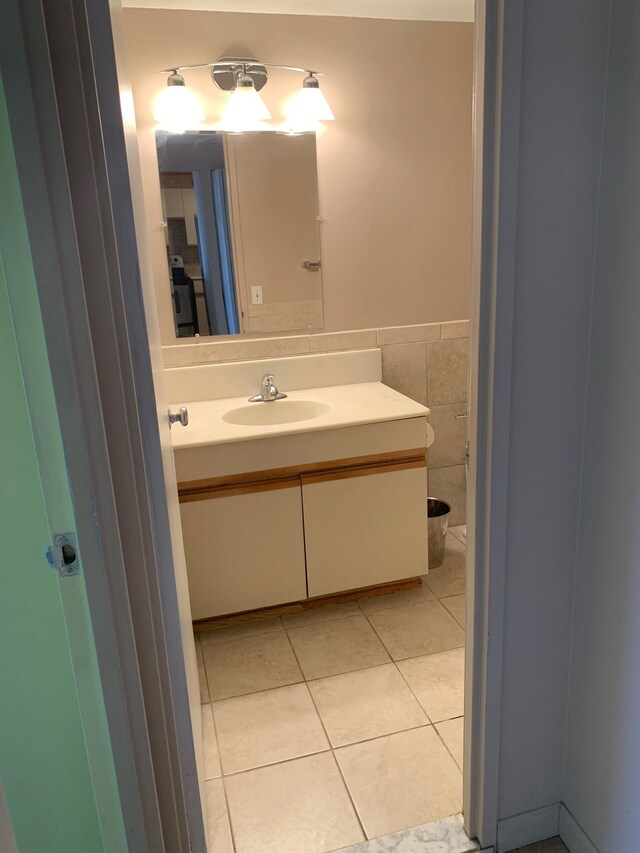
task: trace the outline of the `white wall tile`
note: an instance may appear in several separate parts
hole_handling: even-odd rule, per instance
[[[378,345],[382,345],[435,340],[441,339],[441,328],[440,324],[423,324],[421,325],[405,326],[384,328],[378,329]]]
[[[442,324],[441,335],[442,339],[468,337],[469,331],[469,323],[468,319],[463,321],[459,321],[444,323]]]
[[[382,374],[383,382],[390,387],[421,404],[426,406],[427,394],[427,375],[426,342],[414,343],[396,344],[382,347]]]
[[[326,352],[340,350],[369,348],[377,346],[377,332],[374,328],[373,330],[363,330],[312,335],[310,339],[310,346],[311,352]]]

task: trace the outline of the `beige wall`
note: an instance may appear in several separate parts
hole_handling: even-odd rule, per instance
[[[266,61],[315,67],[329,75],[321,83],[337,119],[318,137],[318,155],[325,331],[456,320],[468,316],[471,202],[471,120],[473,24],[467,23],[392,21],[368,19],[127,9],[124,14],[131,75],[140,135],[143,176],[164,342],[174,342],[152,121],[152,100],[166,82],[156,71],[177,64],[208,62],[224,54],[253,54]],[[263,94],[276,126],[285,120],[285,102],[301,83],[297,75],[275,70]],[[212,85],[207,68],[184,73],[188,84],[203,98],[211,125],[219,119],[224,96]]]

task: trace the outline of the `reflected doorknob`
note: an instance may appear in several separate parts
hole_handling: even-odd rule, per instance
[[[304,260],[300,262],[302,268],[310,271],[319,271],[321,267],[321,262],[319,261]]]
[[[168,409],[168,416],[170,428],[174,423],[179,422],[183,426],[187,426],[189,421],[188,411],[186,407],[182,406],[177,413],[172,413],[170,409]]]

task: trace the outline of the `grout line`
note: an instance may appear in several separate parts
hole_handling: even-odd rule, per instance
[[[447,610],[457,623],[462,629],[464,631],[466,631],[466,623],[464,624],[452,613],[446,607],[446,605],[444,605]],[[466,605],[466,599],[465,601],[465,607]],[[450,596],[453,597],[457,597],[455,596]]]
[[[288,683],[246,692],[223,697],[218,699],[211,699],[211,705],[215,704],[235,700],[276,690],[279,690],[300,684],[307,683],[303,675],[300,680],[288,682]]]
[[[369,838],[363,824],[358,810],[336,756],[334,747],[321,714],[316,703],[315,698],[307,683],[307,689],[319,720],[329,744],[331,753],[339,774],[341,778],[358,823],[365,839]]]
[[[236,849],[235,838],[226,788],[224,781],[224,775],[221,755],[220,744],[217,732],[217,727],[213,710],[213,702],[211,699],[205,666],[205,678],[207,678],[207,687],[209,694],[209,705],[214,734],[218,756],[218,762],[220,769],[220,774],[219,778],[222,785],[227,817],[229,824],[231,839],[234,853]],[[208,826],[208,816],[205,812],[205,820],[207,820],[207,837],[213,837],[213,828]],[[205,758],[203,754],[203,767],[204,769]],[[204,780],[206,789],[206,782],[211,780]],[[203,740],[203,753],[204,751],[204,738]]]
[[[241,640],[248,639],[269,634],[277,634],[284,630],[284,625],[281,624],[280,628],[275,628],[271,630],[258,631],[254,633],[243,636],[233,636],[213,641],[204,641],[200,640],[201,645],[204,647],[216,646],[236,640]],[[214,635],[218,632],[223,632],[231,628],[235,628],[235,625],[231,625],[222,627],[206,632],[209,636]],[[259,623],[260,620],[256,620],[256,623],[237,623],[240,624],[254,624]]]
[[[434,725],[433,721],[430,716],[427,710],[421,702],[411,685],[404,675],[401,669],[397,666],[397,662],[393,661],[396,668],[407,687],[417,702],[419,706],[423,711],[429,722],[429,724]]]
[[[274,761],[270,761],[265,763],[224,774],[224,779],[228,779],[240,776],[260,770],[290,763],[317,755],[322,755],[333,751],[329,743],[326,748],[281,759]]]
[[[290,647],[299,669],[303,678],[303,682],[306,684],[308,680],[304,672],[304,671],[292,642],[291,638],[287,629],[285,627],[285,633]]]
[[[378,632],[375,627],[371,622],[366,612],[364,615],[368,623],[389,656],[391,662],[395,664],[395,660],[393,656],[390,651],[385,644],[382,638]]]
[[[370,840],[370,837],[366,831],[358,809],[354,800],[350,789],[348,785],[336,756],[335,752],[332,748],[331,754],[343,784],[349,800],[351,804],[358,823],[362,831],[365,840]]]
[[[436,734],[442,743],[448,753],[452,759],[455,765],[459,770],[462,774],[463,770],[462,765],[459,765],[453,754],[452,750],[448,746],[443,737],[437,728],[438,724],[434,724],[433,727]],[[459,719],[457,718],[451,718],[454,719]]]
[[[236,845],[235,832],[233,826],[233,822],[231,816],[231,809],[230,811],[228,796],[224,776],[221,776],[220,779],[221,779],[227,814],[233,850],[235,853],[236,849]],[[213,833],[210,834],[213,836]]]
[[[364,744],[401,734],[407,732],[430,727],[434,725],[429,719],[425,711],[426,722],[396,730],[379,734],[356,741],[332,746],[332,751],[340,751]]]
[[[448,530],[454,538],[458,540],[461,544],[465,546],[466,550],[466,539],[462,539],[461,535],[459,535],[454,531],[452,527],[449,527]],[[464,525],[452,525],[455,527],[466,526],[466,522]],[[454,466],[442,466],[445,467],[456,467]],[[465,464],[464,461],[460,464]]]
[[[211,703],[211,693],[208,676],[206,663],[203,649],[200,643],[200,652],[205,681],[206,686],[207,690],[207,702]]]
[[[298,628],[303,628],[325,624],[331,622],[337,621],[359,615],[359,613],[347,613],[334,616],[330,618],[316,621],[312,621],[298,625],[291,625],[287,626],[283,621],[284,630],[290,630]],[[326,605],[329,607],[340,606],[339,604],[337,605]],[[314,610],[309,610],[305,612],[314,612]],[[348,604],[352,602],[344,602]],[[357,606],[357,602],[354,602]],[[316,609],[322,609],[321,607]]]
[[[361,612],[367,617],[369,613],[377,613],[384,612],[391,609],[397,609],[427,603],[434,600],[437,597],[432,592],[433,598],[418,599],[414,601],[403,602],[401,603],[390,604],[386,606],[378,608],[373,608],[366,610],[360,607]],[[423,581],[423,587],[426,587],[431,593],[431,591]],[[412,590],[406,590],[407,593]],[[418,587],[413,588],[418,590]]]

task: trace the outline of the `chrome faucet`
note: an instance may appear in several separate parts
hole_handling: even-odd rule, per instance
[[[273,402],[273,401],[286,398],[286,394],[279,392],[274,382],[274,376],[271,374],[266,374],[262,377],[261,384],[261,389],[260,393],[249,398],[249,402]]]

